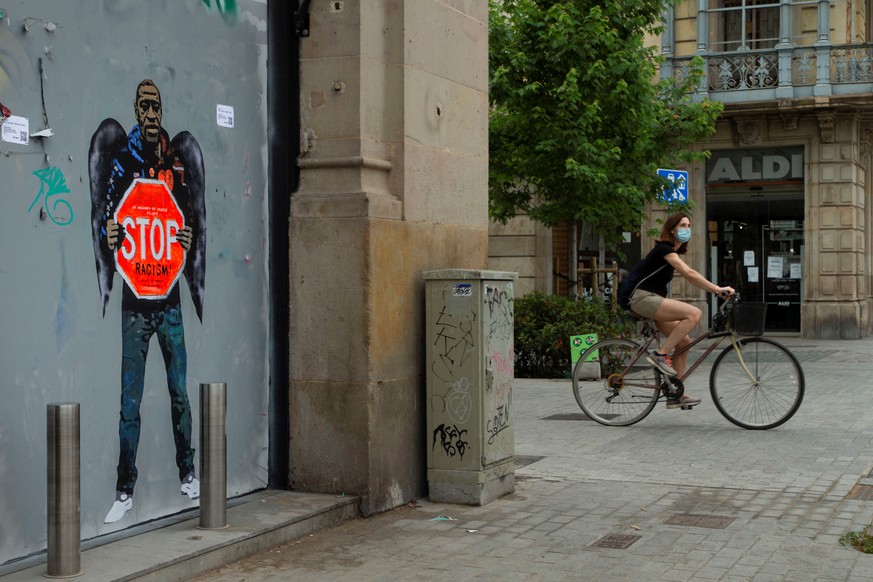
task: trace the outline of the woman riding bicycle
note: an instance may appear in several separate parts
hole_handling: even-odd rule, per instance
[[[673,358],[674,349],[686,346],[691,340],[687,334],[699,324],[702,315],[700,309],[692,305],[667,297],[668,289],[676,272],[698,288],[725,297],[733,295],[735,291],[732,287],[716,285],[685,263],[679,256],[687,252],[687,246],[691,236],[691,221],[687,214],[680,212],[666,218],[654,247],[643,260],[637,264],[622,284],[623,290],[630,291],[630,309],[639,316],[653,320],[665,339],[661,345],[647,357],[647,362],[669,377],[680,376],[685,372],[688,352],[684,351]],[[668,409],[697,405],[701,400],[684,393],[680,398],[666,400]]]

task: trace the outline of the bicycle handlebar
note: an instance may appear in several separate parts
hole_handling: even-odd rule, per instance
[[[721,303],[718,308],[718,313],[723,313],[728,305],[736,305],[740,300],[740,292],[736,292],[728,297],[727,298],[725,293],[718,294],[718,296],[724,299]]]

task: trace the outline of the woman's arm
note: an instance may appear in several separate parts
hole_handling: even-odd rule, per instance
[[[679,274],[689,282],[695,286],[708,292],[721,295],[722,294],[729,296],[734,294],[735,290],[731,287],[727,286],[721,287],[711,282],[683,261],[677,253],[671,253],[665,256],[665,259],[675,270]]]

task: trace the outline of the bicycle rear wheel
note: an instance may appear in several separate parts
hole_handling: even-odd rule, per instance
[[[798,360],[787,348],[772,340],[761,338],[747,338],[738,340],[746,370],[742,365],[733,346],[727,347],[716,359],[711,370],[710,387],[712,398],[719,412],[732,423],[745,429],[764,430],[779,426],[794,416],[802,401],[805,388],[805,378]]]
[[[587,417],[601,424],[611,426],[627,426],[640,421],[652,411],[659,398],[662,374],[646,362],[646,355],[638,343],[630,340],[614,339],[599,342],[582,354],[573,371],[573,388],[575,399]]]

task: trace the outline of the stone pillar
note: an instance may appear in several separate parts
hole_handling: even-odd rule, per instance
[[[873,184],[869,178],[873,164],[873,122],[866,120],[862,127],[861,156],[865,179],[864,184],[864,200],[869,201],[873,198]],[[864,254],[863,269],[863,277],[866,293],[864,305],[866,317],[864,319],[866,323],[863,335],[868,336],[873,330],[873,320],[869,315],[873,306],[873,271],[873,258],[868,251]],[[873,231],[869,226],[865,229],[864,248],[869,249],[873,248]],[[865,207],[865,224],[873,226],[873,204],[867,203]]]
[[[819,0],[818,9],[818,37],[815,44],[816,50],[816,83],[813,91],[815,96],[827,96],[832,94],[832,89],[830,75],[830,9],[828,0]]]
[[[776,47],[778,54],[778,84],[776,92],[779,99],[789,99],[793,97],[794,91],[792,80],[792,64],[793,54],[792,31],[791,4],[790,0],[782,0],[780,7],[780,39]]]
[[[664,24],[664,28],[661,34],[661,54],[665,59],[660,68],[660,75],[662,79],[667,79],[673,77],[673,63],[672,58],[675,51],[675,23],[674,10],[673,6],[668,6],[663,11],[662,20]]]
[[[488,7],[486,2],[448,3],[436,0],[349,0],[311,3],[311,36],[301,41],[301,181],[291,203],[290,484],[298,490],[361,495],[364,514],[386,510],[426,495],[424,432],[424,271],[445,268],[481,269],[487,266]]]
[[[709,78],[710,74],[709,67],[710,66],[708,56],[710,51],[708,43],[709,35],[709,23],[707,3],[708,0],[698,0],[697,19],[697,45],[696,54],[704,58],[703,74],[698,85],[698,91],[701,96],[708,96],[709,92]]]
[[[709,34],[709,24],[707,0],[698,0],[697,17],[697,54],[704,56],[709,52],[708,42]]]
[[[866,217],[865,204],[865,172],[860,158],[859,137],[860,124],[856,116],[823,112],[818,114],[820,139],[810,159],[811,186],[808,213],[811,223],[806,225],[809,265],[805,267],[804,333],[805,337],[856,339],[866,335],[867,320],[866,281],[864,276],[866,247],[865,242]]]

